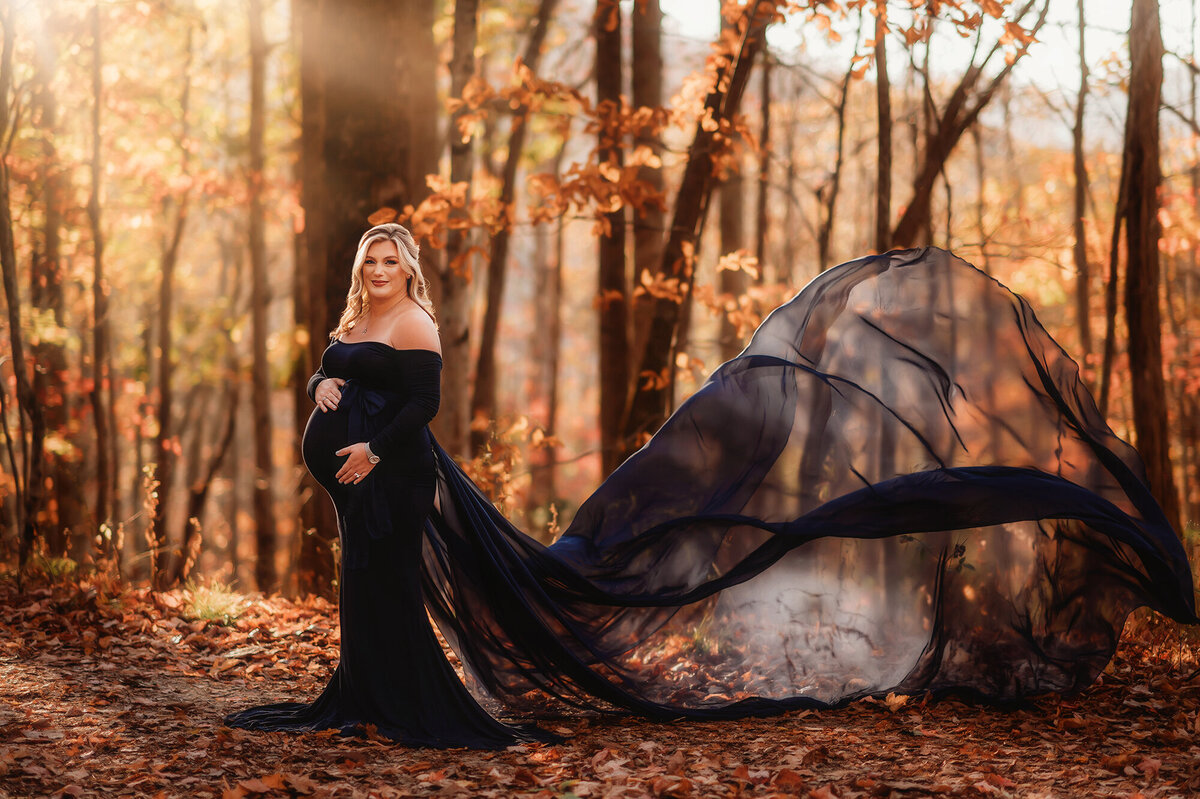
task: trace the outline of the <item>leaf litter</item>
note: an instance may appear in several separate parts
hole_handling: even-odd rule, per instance
[[[1200,667],[1197,632],[1143,611],[1128,624],[1119,652],[1096,685],[1076,697],[1045,696],[1010,709],[895,694],[829,711],[802,711],[771,718],[734,721],[656,723],[634,718],[567,717],[542,723],[567,737],[558,744],[524,744],[496,752],[401,748],[371,733],[352,739],[329,732],[299,734],[247,732],[221,726],[224,714],[255,703],[314,698],[337,663],[337,607],[321,599],[248,598],[239,617],[225,620],[187,619],[180,595],[66,582],[18,591],[11,580],[0,580],[0,796],[393,797],[417,796],[570,799],[725,797],[1057,797],[1061,796],[1172,797],[1200,794]]]

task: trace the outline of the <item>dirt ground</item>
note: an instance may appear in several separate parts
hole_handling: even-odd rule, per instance
[[[1014,710],[914,698],[860,702],[838,710],[798,712],[760,721],[654,723],[633,719],[577,719],[549,724],[568,739],[557,745],[520,745],[499,752],[405,749],[380,740],[343,738],[330,734],[250,733],[221,726],[223,714],[252,704],[315,697],[337,660],[337,610],[324,601],[250,600],[238,617],[227,621],[187,620],[186,594],[128,590],[114,595],[94,586],[65,584],[17,591],[11,579],[0,581],[0,796],[255,796],[384,797],[415,796],[638,797],[1091,796],[1200,796],[1200,668],[1196,634],[1147,614],[1129,625],[1119,654],[1099,683],[1077,698],[1046,697]]]

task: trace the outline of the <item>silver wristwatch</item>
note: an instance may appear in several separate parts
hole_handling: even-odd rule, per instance
[[[379,464],[380,460],[380,456],[373,453],[368,442],[364,444],[366,450],[368,462],[373,465]]]

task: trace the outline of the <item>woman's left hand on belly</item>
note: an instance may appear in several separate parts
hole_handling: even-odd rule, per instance
[[[338,456],[349,456],[339,469],[335,476],[339,483],[346,484],[356,484],[362,481],[374,467],[368,460],[365,443],[355,443],[342,448],[334,453]]]

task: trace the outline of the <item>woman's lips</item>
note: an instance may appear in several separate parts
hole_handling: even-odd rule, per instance
[[[375,280],[377,281],[371,281],[373,285],[379,287],[387,284],[387,281],[379,281]]]

